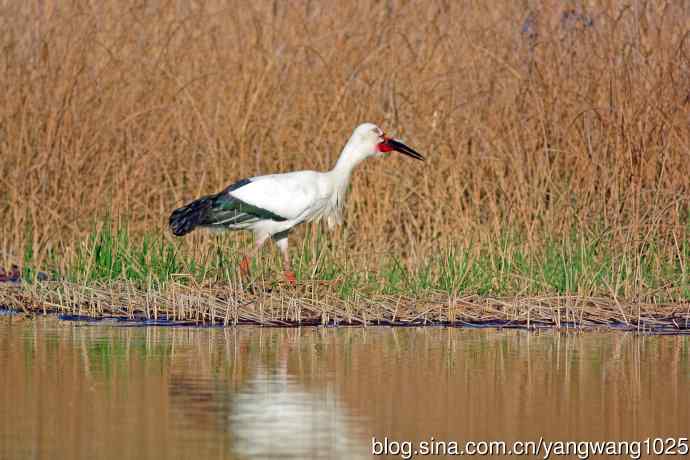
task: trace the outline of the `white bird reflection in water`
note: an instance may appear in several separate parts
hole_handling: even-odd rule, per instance
[[[302,385],[289,375],[284,363],[271,371],[263,366],[258,368],[255,375],[233,398],[229,417],[234,453],[242,458],[256,459],[261,458],[294,458],[305,459],[312,458],[345,459],[369,458],[366,439],[355,428],[361,424],[356,417],[351,416],[345,406],[338,398],[334,388],[311,390]]]

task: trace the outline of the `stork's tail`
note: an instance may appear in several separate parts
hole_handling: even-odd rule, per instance
[[[214,203],[214,196],[205,196],[194,201],[184,206],[173,211],[169,219],[169,226],[173,234],[177,236],[182,236],[190,232],[200,225],[208,221],[208,215],[212,208]]]

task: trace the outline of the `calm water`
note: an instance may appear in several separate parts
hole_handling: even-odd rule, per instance
[[[542,436],[548,440],[635,440],[659,436],[687,436],[690,425],[690,338],[638,336],[620,333],[540,334],[511,331],[444,329],[326,329],[320,328],[284,329],[239,328],[225,329],[129,327],[0,316],[0,459],[114,459],[369,458],[373,437],[398,441],[535,440]]]

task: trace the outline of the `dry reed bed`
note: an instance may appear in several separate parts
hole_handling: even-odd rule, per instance
[[[589,239],[611,234],[611,249],[639,270],[649,253],[686,271],[683,249],[688,240],[690,63],[689,28],[690,7],[684,2],[619,1],[583,2],[543,1],[530,11],[525,2],[393,0],[262,2],[231,1],[0,1],[0,197],[0,266],[25,260],[36,268],[66,273],[77,248],[94,223],[107,214],[136,234],[164,231],[169,211],[195,195],[217,191],[232,180],[265,172],[331,167],[352,127],[364,120],[376,121],[429,157],[424,167],[397,158],[368,162],[356,173],[347,209],[347,224],[333,244],[365,271],[377,271],[381,259],[370,254],[396,254],[411,270],[445,246],[495,246],[505,230],[523,235],[528,248],[539,249],[546,236],[557,239],[575,230]],[[623,287],[625,298],[635,298],[644,287],[639,276],[631,276]],[[181,250],[195,254],[195,245],[213,245],[212,238],[179,242]]]
[[[163,290],[141,290],[130,285],[86,286],[62,282],[18,286],[0,286],[0,306],[31,314],[60,313],[94,318],[113,317],[137,320],[162,320],[194,324],[221,324],[226,325],[249,324],[268,326],[355,325],[433,326],[541,328],[546,327],[583,329],[604,328],[661,333],[688,333],[690,329],[690,304],[621,303],[607,298],[564,296],[505,298],[486,296],[452,296],[440,294],[417,298],[400,295],[377,295],[346,302],[334,295],[314,295],[314,283],[298,286],[298,292],[290,288],[278,288],[258,294],[230,288],[203,288],[172,284]]]

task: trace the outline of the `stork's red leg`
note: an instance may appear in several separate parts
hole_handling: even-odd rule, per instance
[[[297,280],[294,271],[292,271],[289,254],[288,247],[288,241],[287,237],[281,239],[276,242],[281,251],[283,258],[284,278],[291,286],[295,286]]]
[[[242,277],[249,277],[250,275],[250,268],[251,260],[246,254],[241,260],[240,264],[239,265],[239,270]]]
[[[296,286],[296,276],[294,272],[294,271],[289,270],[285,270],[284,273],[285,280],[292,286]]]
[[[248,278],[250,275],[250,271],[251,259],[256,256],[260,249],[269,237],[265,236],[266,237],[257,238],[253,249],[242,258],[239,265],[239,269],[240,275],[244,278]]]

